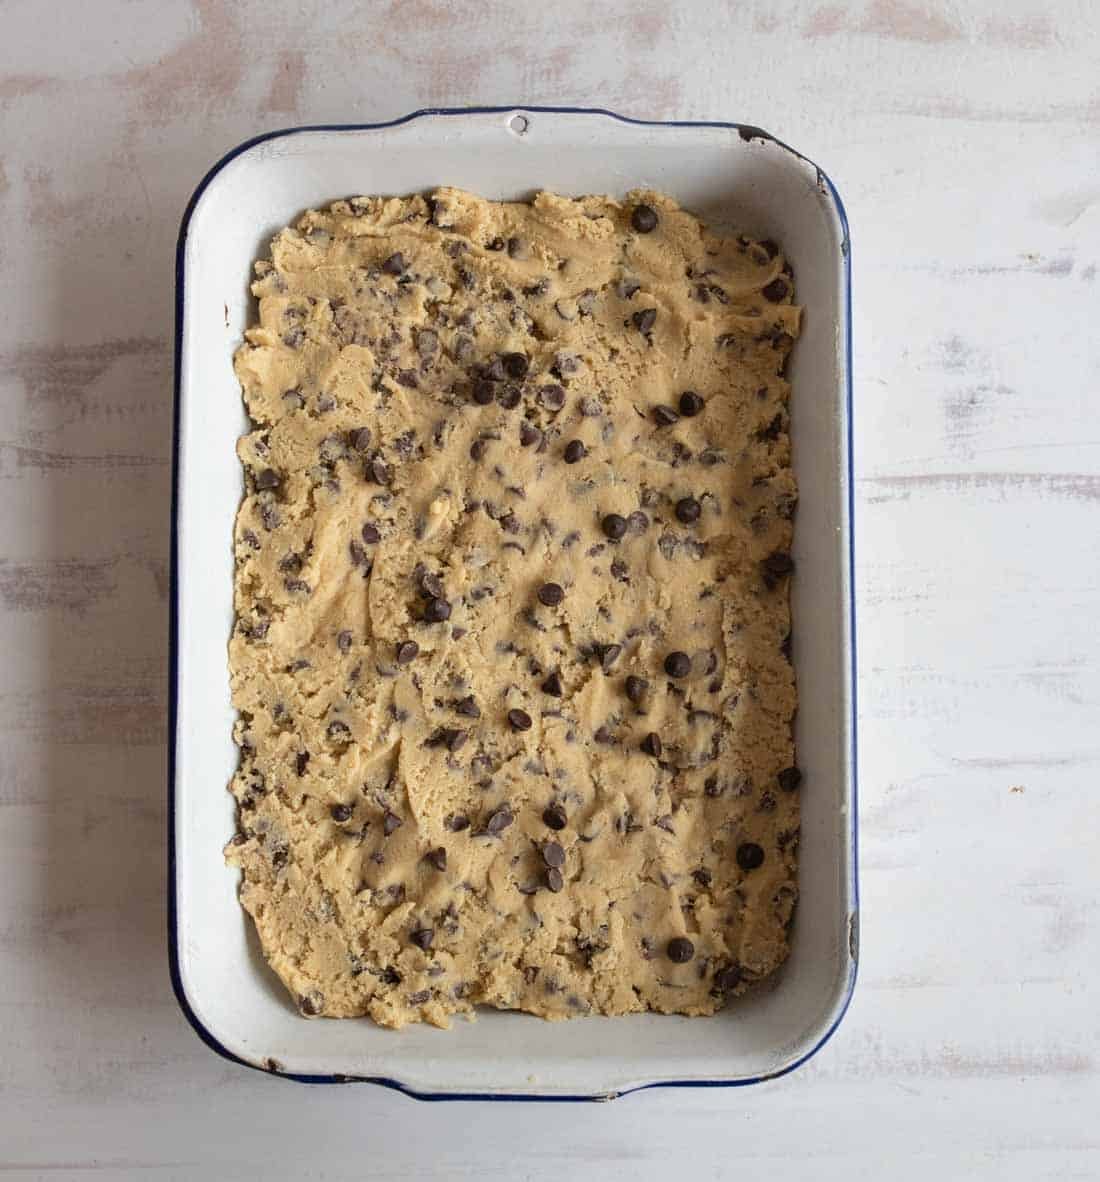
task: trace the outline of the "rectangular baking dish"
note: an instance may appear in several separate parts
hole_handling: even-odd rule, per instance
[[[649,1085],[741,1085],[776,1076],[805,1061],[833,1033],[850,999],[856,968],[855,738],[851,508],[849,262],[847,228],[839,196],[817,167],[761,130],[743,125],[642,123],[599,111],[504,108],[472,111],[424,111],[384,125],[304,128],[262,136],[230,152],[199,184],[183,220],[178,246],[170,760],[169,942],[174,986],[186,1015],[207,1044],[233,1060],[307,1081],[371,1080],[423,1097],[606,1098]],[[488,1011],[445,1032],[420,1026],[395,1033],[362,1021],[303,1021],[266,965],[220,852],[234,830],[234,803],[226,788],[237,761],[226,662],[232,619],[232,525],[243,487],[234,444],[247,425],[231,359],[252,311],[248,287],[253,261],[265,253],[271,234],[306,210],[348,195],[413,192],[446,184],[493,198],[521,198],[542,187],[568,194],[621,193],[641,185],[666,191],[711,224],[778,239],[794,265],[805,330],[791,358],[793,459],[801,492],[794,551],[794,653],[801,703],[796,732],[798,760],[804,771],[799,905],[790,959],[773,986],[708,1019],[645,1015],[547,1023],[526,1015]]]

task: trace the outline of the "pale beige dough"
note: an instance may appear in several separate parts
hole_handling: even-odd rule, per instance
[[[241,763],[231,787],[239,803],[239,833],[227,849],[268,960],[306,1015],[369,1016],[385,1026],[434,1022],[481,1004],[557,1018],[647,1010],[702,1016],[773,972],[784,958],[795,899],[798,797],[791,733],[796,696],[789,650],[788,564],[794,503],[784,365],[800,324],[790,269],[775,244],[718,237],[660,193],[569,199],[542,192],[529,203],[496,203],[447,188],[426,198],[342,200],[278,233],[252,284],[260,314],[234,361],[253,426],[238,444],[247,484],[235,531],[237,617],[229,652]],[[699,414],[665,420],[687,390],[703,398]],[[663,661],[674,650],[692,659],[687,677],[668,677]],[[564,589],[562,603],[546,607],[536,593],[548,581]],[[687,496],[698,501],[698,521],[679,521],[675,505]],[[635,230],[640,203],[657,212],[655,229]],[[604,536],[609,513],[628,522],[620,541]],[[637,703],[626,696],[628,674],[649,683]],[[685,964],[669,956],[671,939],[692,943]],[[587,455],[566,464],[566,444],[580,440]],[[660,759],[641,748],[649,733],[660,737]],[[530,729],[514,730],[508,711],[529,715]],[[410,640],[419,650],[406,664],[397,655]],[[557,672],[561,697],[542,688]]]

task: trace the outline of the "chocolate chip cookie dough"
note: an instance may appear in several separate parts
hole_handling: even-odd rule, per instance
[[[772,972],[784,958],[795,895],[799,779],[790,733],[797,698],[788,647],[793,505],[785,364],[800,324],[790,268],[774,242],[720,237],[657,192],[573,199],[542,192],[529,203],[495,203],[449,188],[423,199],[355,198],[309,214],[277,235],[252,284],[260,314],[234,361],[253,426],[238,444],[247,486],[235,529],[237,615],[229,652],[240,766],[231,786],[239,805],[239,831],[227,850],[268,960],[306,1016],[366,1016],[393,1028],[487,1005],[557,1018],[647,1010],[703,1016]]]

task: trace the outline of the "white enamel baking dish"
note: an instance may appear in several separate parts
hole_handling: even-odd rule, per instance
[[[851,511],[849,266],[847,228],[839,197],[817,166],[758,129],[741,125],[640,123],[599,111],[514,109],[427,111],[384,125],[305,128],[268,135],[234,149],[201,181],[182,222],[177,259],[177,322],[169,902],[172,976],[181,1005],[200,1036],[223,1055],[253,1066],[310,1081],[371,1080],[431,1098],[486,1097],[606,1098],[656,1084],[735,1085],[774,1077],[808,1059],[836,1029],[851,996],[856,968],[855,736]],[[347,195],[419,191],[446,184],[494,198],[518,198],[542,187],[570,194],[622,193],[640,185],[667,191],[710,223],[778,239],[793,262],[805,328],[791,359],[793,456],[801,493],[794,550],[794,654],[801,700],[795,740],[802,769],[801,896],[789,960],[774,987],[707,1019],[649,1015],[550,1023],[525,1015],[488,1011],[445,1032],[426,1027],[392,1032],[362,1021],[303,1021],[266,965],[220,852],[234,830],[234,803],[226,788],[237,760],[225,656],[232,620],[232,525],[243,484],[233,445],[247,424],[230,358],[251,315],[248,287],[253,260],[265,253],[271,234],[305,210]]]

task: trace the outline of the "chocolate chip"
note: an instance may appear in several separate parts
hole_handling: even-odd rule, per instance
[[[694,956],[695,950],[692,941],[685,937],[675,937],[670,940],[666,948],[666,954],[673,963],[682,964],[690,962]]]
[[[672,651],[666,657],[664,663],[664,669],[668,676],[679,679],[688,676],[691,671],[692,665],[690,657],[682,651]]]
[[[349,542],[349,555],[352,565],[357,567],[362,565],[367,564],[367,553],[359,542],[353,540]]]
[[[521,447],[528,447],[540,442],[542,434],[539,429],[524,421],[520,426],[519,436]]]
[[[729,965],[718,970],[713,979],[714,990],[721,993],[727,993],[731,991],[742,981],[742,971],[739,965]]]
[[[556,606],[560,604],[564,598],[564,590],[559,584],[551,582],[542,584],[538,589],[537,594],[538,601],[545,606],[550,607]]]
[[[428,623],[441,623],[450,618],[452,610],[450,603],[446,599],[432,598],[426,602],[423,613],[423,620]]]
[[[520,387],[515,383],[509,382],[500,386],[497,398],[499,405],[505,409],[515,409],[519,404],[521,400],[522,394]]]
[[[514,731],[526,731],[530,729],[532,725],[532,720],[529,714],[521,709],[514,708],[507,711],[507,721]]]
[[[336,720],[329,723],[326,729],[326,735],[329,740],[337,742],[350,742],[351,732],[347,724],[340,720]]]
[[[494,811],[487,820],[485,826],[485,831],[492,835],[498,835],[505,829],[512,825],[515,819],[509,807],[505,805]]]
[[[412,943],[424,951],[430,950],[434,937],[434,929],[427,927],[412,930],[409,938]]]
[[[695,498],[689,496],[679,499],[675,506],[675,515],[682,524],[693,524],[698,521],[701,513],[701,504]]]
[[[381,539],[381,534],[377,527],[371,523],[363,524],[361,535],[364,542],[368,544],[377,544]]]
[[[545,872],[544,876],[544,880],[548,889],[554,893],[560,892],[564,886],[564,879],[560,869],[553,867],[548,867]]]
[[[474,697],[470,695],[456,703],[454,708],[455,712],[464,716],[478,718],[481,714],[480,709]]]
[[[281,476],[275,470],[268,468],[260,471],[255,477],[255,486],[257,490],[269,490],[277,488],[281,483]]]
[[[390,470],[383,460],[376,458],[367,464],[365,472],[366,479],[370,482],[384,486],[389,484],[391,479]]]
[[[469,456],[473,461],[478,462],[484,457],[487,449],[487,442],[483,439],[476,439],[471,444],[469,450]]]
[[[605,724],[598,728],[593,736],[595,741],[603,745],[609,745],[615,742],[614,735],[611,729]]]
[[[543,692],[550,696],[559,697],[563,696],[563,687],[559,672],[553,672],[544,680],[540,687]]]
[[[563,453],[564,461],[568,464],[574,464],[578,462],[587,455],[587,450],[583,442],[579,440],[572,440],[566,446]]]
[[[557,804],[551,804],[545,808],[542,814],[542,820],[549,828],[556,831],[560,831],[566,827],[568,819],[563,807]]]
[[[699,414],[704,408],[704,401],[696,392],[688,390],[682,393],[679,400],[679,411],[682,416],[687,417],[693,417]]]
[[[419,647],[416,641],[411,640],[407,640],[398,644],[396,651],[396,659],[399,664],[408,664],[415,659],[419,652]]]
[[[459,813],[457,814],[449,814],[444,820],[444,826],[449,830],[453,832],[460,832],[469,828],[470,824],[468,817],[464,814]]]
[[[776,278],[763,287],[762,293],[767,300],[777,303],[782,301],[788,293],[788,284],[781,278]]]
[[[425,856],[425,860],[439,872],[444,872],[447,868],[447,852],[445,848],[441,846],[429,851]]]
[[[596,645],[596,651],[600,661],[603,672],[608,673],[614,665],[621,654],[623,650],[621,645],[612,643],[605,645]]]
[[[353,633],[349,630],[341,630],[337,636],[337,646],[342,653],[347,653],[351,648],[353,641]]]
[[[521,380],[528,374],[529,362],[525,354],[518,352],[510,352],[504,354],[501,359],[504,370],[507,375],[517,380]]]
[[[649,687],[649,682],[645,679],[635,675],[629,675],[625,680],[624,686],[625,694],[630,701],[636,704],[641,701]]]
[[[360,452],[365,451],[369,448],[372,437],[372,433],[370,429],[366,427],[362,427],[357,429],[351,430],[348,434],[348,443],[351,448]]]
[[[759,245],[763,248],[769,259],[775,258],[779,252],[779,247],[774,241],[770,239],[760,241]]]
[[[495,395],[495,384],[485,378],[479,378],[474,384],[472,392],[472,396],[475,403],[479,405],[486,406],[493,402]]]
[[[407,265],[401,252],[395,252],[388,257],[384,262],[381,269],[383,273],[391,275],[400,275],[406,270]]]
[[[296,757],[296,770],[299,777],[303,776],[307,768],[310,758],[310,753],[307,751],[300,751]]]
[[[322,1013],[324,1006],[324,996],[320,991],[314,990],[309,993],[299,997],[298,1002],[299,1009],[302,1014],[306,1016],[316,1016]]]
[[[705,888],[710,886],[712,881],[712,876],[709,870],[705,868],[698,868],[692,872],[692,878],[699,886]]]
[[[783,551],[775,551],[763,560],[762,565],[766,573],[775,577],[781,577],[791,573],[794,569],[794,563],[790,555]]]
[[[633,323],[636,329],[644,335],[649,333],[654,327],[658,311],[654,308],[646,308],[633,313],[632,318]]]
[[[757,869],[763,864],[765,856],[763,848],[755,842],[744,842],[738,846],[736,853],[736,860],[739,867],[746,872]]]
[[[614,541],[620,540],[625,536],[628,527],[626,519],[620,515],[612,513],[604,516],[601,521],[601,529],[605,536]]]
[[[786,791],[794,791],[800,786],[802,779],[802,771],[798,768],[793,766],[784,769],[779,772],[777,777],[777,781],[780,788]]]
[[[330,814],[333,820],[339,823],[343,823],[350,819],[353,813],[353,806],[341,803],[330,806]]]
[[[386,809],[383,815],[383,833],[387,837],[393,834],[396,830],[402,826],[403,822],[401,818],[390,810]]]
[[[679,420],[679,416],[674,409],[666,405],[661,404],[654,407],[652,411],[652,416],[658,427],[666,427],[675,425]]]
[[[541,855],[546,866],[560,868],[564,866],[565,862],[565,853],[563,848],[558,842],[550,840],[544,843],[541,848]]]
[[[655,732],[650,732],[645,737],[640,745],[643,752],[655,759],[660,759],[662,752],[662,743],[659,735]]]
[[[647,234],[653,231],[658,225],[658,215],[652,207],[646,204],[639,204],[633,209],[631,217],[631,224],[637,232]]]
[[[538,397],[542,406],[549,410],[554,411],[560,410],[565,403],[566,393],[562,385],[550,384],[539,388]]]

